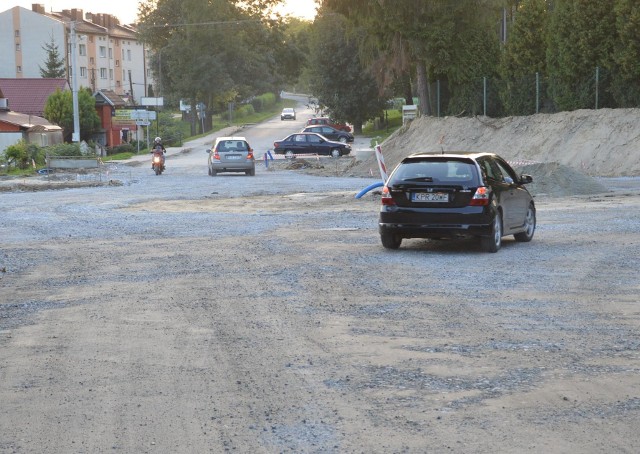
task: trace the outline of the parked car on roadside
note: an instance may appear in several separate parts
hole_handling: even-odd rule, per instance
[[[524,186],[533,181],[530,175],[518,175],[504,159],[494,153],[449,153],[439,154],[417,153],[404,158],[394,170],[383,187],[379,217],[379,232],[383,247],[390,249],[398,249],[405,238],[450,239],[460,237],[478,237],[483,251],[496,252],[501,248],[503,236],[513,235],[517,242],[529,242],[533,238],[536,226],[536,210],[533,198]]]
[[[218,137],[211,149],[205,150],[208,154],[208,175],[215,176],[220,172],[244,172],[246,175],[255,176],[255,160],[253,150],[244,137]]]
[[[302,132],[312,132],[320,134],[330,140],[338,141],[344,143],[349,143],[354,141],[354,137],[351,133],[333,128],[334,127],[323,125],[318,125],[314,126],[308,126],[304,128]]]
[[[296,112],[294,108],[284,108],[281,113],[281,121],[283,121],[286,119],[296,120]]]
[[[343,123],[334,122],[334,121],[327,117],[314,117],[307,120],[306,126],[323,125],[332,126],[333,128],[347,132],[351,132],[351,127]]]
[[[331,141],[319,134],[315,133],[301,132],[292,134],[281,140],[274,142],[274,150],[276,154],[283,154],[288,158],[293,158],[299,154],[309,154],[328,155],[334,157],[339,157],[351,153],[351,146],[345,143]]]

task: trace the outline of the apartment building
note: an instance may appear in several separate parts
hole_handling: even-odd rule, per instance
[[[71,27],[74,23],[76,35],[76,73],[78,86],[90,88],[94,93],[100,90],[110,90],[137,105],[146,94],[147,80],[145,47],[137,38],[135,30],[128,26],[120,24],[116,17],[106,14],[84,13],[82,9],[64,10],[60,12],[46,12],[43,5],[33,4],[31,10],[17,6],[0,13],[0,78],[40,78],[40,66],[44,67],[48,56],[44,46],[53,41],[58,46],[60,55],[65,57],[67,77],[71,84],[73,72],[71,53]]]

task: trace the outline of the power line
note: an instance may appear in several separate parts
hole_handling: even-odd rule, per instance
[[[242,20],[214,21],[210,22],[194,23],[168,24],[157,24],[149,25],[145,24],[140,26],[142,28],[175,27],[198,26],[221,25],[233,24],[250,23],[259,23],[263,21],[256,19],[244,19]]]

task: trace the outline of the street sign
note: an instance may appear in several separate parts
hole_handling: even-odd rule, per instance
[[[163,106],[163,97],[142,97],[141,100],[140,104],[144,106],[148,106],[159,107]]]
[[[139,126],[149,126],[151,123],[149,121],[137,120],[136,121],[136,125]]]
[[[129,110],[130,119],[135,120],[143,120],[145,121],[154,120],[158,117],[155,111],[140,110]]]

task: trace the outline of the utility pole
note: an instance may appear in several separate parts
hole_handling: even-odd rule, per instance
[[[71,36],[71,57],[72,79],[72,90],[73,106],[74,128],[71,141],[76,143],[80,142],[79,108],[78,103],[77,68],[77,52],[76,54],[77,40],[76,30],[75,28],[76,24],[75,20],[70,22]]]

